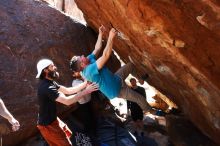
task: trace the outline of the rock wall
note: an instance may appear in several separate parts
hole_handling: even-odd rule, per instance
[[[96,34],[89,28],[75,21],[56,10],[41,2],[32,0],[1,0],[0,3],[0,60],[0,94],[7,107],[17,120],[19,120],[22,128],[17,132],[13,132],[3,136],[3,146],[17,145],[37,132],[36,125],[38,107],[36,93],[38,81],[35,78],[37,72],[36,68],[36,64],[38,60],[45,57],[47,58],[51,58],[57,66],[61,76],[59,83],[67,86],[71,86],[71,73],[69,69],[69,61],[74,54],[76,55],[87,54],[93,49],[96,39]],[[119,67],[119,63],[115,57],[110,59],[114,65],[112,68],[114,70]],[[60,112],[68,110],[65,106],[60,106]]]
[[[51,6],[60,11],[66,14],[79,21],[83,23],[86,23],[84,17],[83,18],[83,13],[79,10],[74,0],[42,0],[40,1],[48,3]]]
[[[201,1],[187,0],[181,0],[177,1],[173,0],[104,0],[91,0],[87,1],[79,0],[75,0],[77,6],[81,9],[89,26],[97,30],[101,23],[109,28],[113,26],[120,32],[114,44],[115,49],[123,61],[127,62],[132,61],[137,65],[142,72],[147,72],[150,76],[149,83],[156,88],[169,97],[180,107],[188,118],[202,131],[216,142],[220,144],[220,90],[220,41],[220,2],[216,0],[205,0]]]

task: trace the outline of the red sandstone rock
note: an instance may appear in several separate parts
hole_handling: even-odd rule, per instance
[[[100,25],[102,24],[108,27],[114,26],[120,33],[118,40],[115,41],[115,49],[123,61],[128,62],[131,60],[144,72],[148,72],[150,76],[149,83],[173,100],[183,111],[188,118],[201,130],[208,136],[220,144],[220,89],[220,31],[220,3],[215,0],[206,0],[202,1],[186,0],[177,1],[167,0],[118,0],[114,1],[110,0],[91,0],[87,1],[83,0],[76,0],[77,5],[82,11],[88,24],[93,28],[97,30]]]

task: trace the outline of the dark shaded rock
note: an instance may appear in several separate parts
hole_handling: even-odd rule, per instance
[[[172,141],[173,144],[179,146],[179,145],[184,146],[216,146],[217,144],[211,141],[208,137],[201,133],[201,131],[196,128],[190,121],[185,118],[179,116],[175,116],[171,115],[170,116],[166,116],[167,125],[166,128],[171,141]]]
[[[1,51],[0,56],[0,95],[11,112],[20,122],[22,128],[17,132],[8,134],[3,136],[3,145],[15,145],[23,141],[37,132],[36,127],[36,123],[38,107],[36,93],[37,85],[37,81],[35,78],[37,72],[36,69],[36,64],[38,60],[45,57],[47,58],[51,58],[57,66],[61,76],[59,83],[67,86],[71,86],[71,73],[68,66],[70,58],[74,55],[88,54],[94,47],[96,36],[92,30],[83,25],[78,23],[56,10],[50,7],[44,3],[32,0],[0,0],[0,47]],[[119,63],[115,58],[111,58],[114,70],[119,67]],[[66,110],[65,106],[60,106],[60,111]]]

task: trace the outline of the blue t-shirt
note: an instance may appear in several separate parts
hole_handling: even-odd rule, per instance
[[[94,54],[90,54],[87,58],[90,60],[90,64],[85,68],[84,69],[82,72],[83,77],[87,79],[87,80],[98,84],[99,86],[100,91],[106,96],[110,99],[112,99],[118,96],[120,92],[121,88],[121,81],[120,77],[112,73],[108,68],[104,66],[102,69],[98,70],[97,64],[96,63],[96,59]]]

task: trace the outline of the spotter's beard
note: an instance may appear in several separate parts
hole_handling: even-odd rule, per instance
[[[48,73],[48,77],[52,79],[58,79],[59,77],[59,73],[56,71],[49,71]]]

